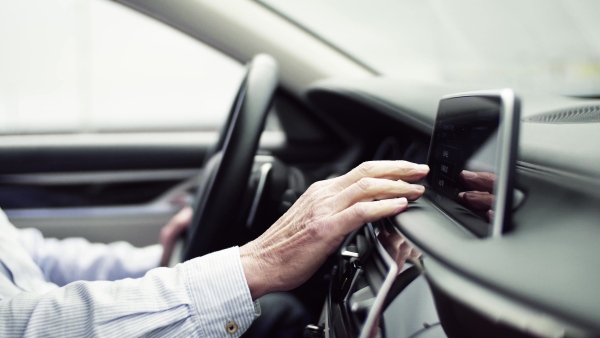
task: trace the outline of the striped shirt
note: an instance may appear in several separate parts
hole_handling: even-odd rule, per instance
[[[161,247],[137,249],[123,243],[104,245],[91,244],[84,240],[45,240],[34,230],[21,231],[14,228],[0,210],[0,337],[140,337],[239,337],[251,324],[255,316],[255,310],[241,265],[238,248],[231,248],[180,264],[173,268],[156,268],[145,272],[157,264]],[[139,277],[119,279],[126,276]]]

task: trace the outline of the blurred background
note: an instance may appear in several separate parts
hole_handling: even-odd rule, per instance
[[[138,12],[108,0],[0,0],[0,133],[9,134],[156,130],[214,130],[224,117],[243,73],[240,63],[194,39]],[[592,0],[471,1],[467,0],[378,0],[370,1],[352,0],[304,1],[260,0],[264,5],[300,26],[378,74],[400,78],[478,86],[526,88],[579,96],[600,96],[600,23],[596,17],[600,10],[600,2]]]
[[[124,6],[107,0],[26,0],[20,1],[0,0],[0,39],[2,46],[0,57],[0,134],[81,132],[215,129],[225,117],[241,80],[243,69],[241,64],[198,41],[158,21]]]

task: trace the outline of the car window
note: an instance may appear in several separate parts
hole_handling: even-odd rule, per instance
[[[370,1],[352,0],[310,0],[298,1],[276,0],[257,0],[293,21],[370,68],[381,74],[402,78],[470,85],[481,87],[510,87],[537,89],[571,95],[598,96],[600,91],[600,23],[596,18],[600,10],[600,2],[596,0],[506,0],[502,1],[492,0],[479,1],[465,0],[374,0]]]
[[[172,28],[122,5],[106,0],[21,0],[0,2],[0,41],[2,45],[0,56],[0,134],[165,130],[216,130],[228,111],[243,75],[243,66],[235,60]]]

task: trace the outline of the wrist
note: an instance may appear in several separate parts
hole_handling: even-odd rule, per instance
[[[240,260],[251,295],[253,301],[270,292],[268,285],[268,276],[265,275],[262,267],[253,247],[253,242],[251,242],[239,248],[240,256]]]

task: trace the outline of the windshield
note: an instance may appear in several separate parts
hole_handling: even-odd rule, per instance
[[[477,86],[526,88],[580,96],[598,96],[600,92],[600,22],[597,17],[600,12],[600,0],[505,0],[501,1],[467,0],[307,0],[299,1],[277,0],[259,0],[264,4],[292,20],[379,74],[402,78]]]

